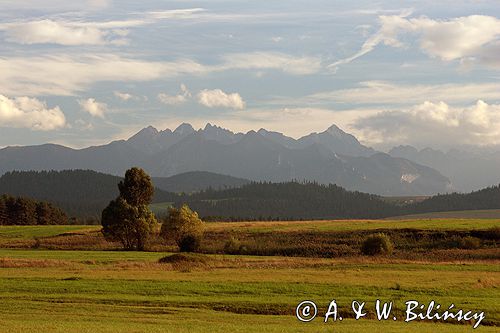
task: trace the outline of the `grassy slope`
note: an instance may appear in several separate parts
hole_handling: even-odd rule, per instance
[[[494,263],[472,264],[442,264],[408,263],[379,259],[375,260],[359,258],[355,260],[230,256],[208,256],[208,265],[194,269],[155,262],[163,253],[52,251],[22,250],[0,250],[0,296],[3,305],[0,309],[0,331],[16,332],[89,332],[93,331],[108,332],[132,331],[137,332],[258,332],[264,330],[271,332],[330,332],[333,325],[340,332],[370,331],[389,332],[460,332],[471,330],[471,326],[426,324],[382,323],[373,320],[351,321],[326,325],[318,320],[311,324],[300,324],[292,315],[294,306],[304,298],[314,299],[322,308],[334,297],[342,308],[347,308],[353,299],[366,300],[371,308],[376,297],[395,301],[400,309],[404,300],[415,299],[428,302],[433,299],[443,304],[453,303],[468,309],[480,309],[486,311],[489,321],[500,322],[497,302],[500,292],[496,286],[500,283],[500,268]],[[482,327],[480,331],[495,331],[490,327]]]

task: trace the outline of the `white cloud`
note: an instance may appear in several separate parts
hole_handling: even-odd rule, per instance
[[[181,90],[179,94],[175,95],[169,95],[165,93],[161,93],[157,96],[159,101],[164,104],[169,105],[179,105],[185,103],[191,96],[191,94],[187,88],[184,84],[181,84],[180,89]]]
[[[124,38],[124,32],[119,30],[119,34],[114,33],[113,30],[103,30],[91,25],[73,24],[69,22],[55,21],[48,19],[36,21],[23,22],[7,24],[0,28],[6,31],[6,41],[22,44],[45,44],[47,43],[71,46],[78,45],[93,45],[116,44],[120,45],[128,43]]]
[[[426,102],[404,110],[394,111],[385,111],[366,117],[362,117],[355,122],[354,126],[363,131],[365,138],[369,138],[372,142],[386,145],[407,143],[419,146],[434,146],[439,145],[443,147],[463,144],[486,145],[493,144],[500,144],[500,104],[494,104],[490,105],[479,99],[474,105],[467,107],[453,107],[443,102],[436,103]]]
[[[272,69],[295,75],[313,74],[321,69],[320,60],[316,58],[296,57],[279,53],[258,52],[245,54],[227,54],[221,57],[221,64],[211,65],[205,65],[189,59],[179,59],[172,61],[149,61],[124,57],[108,53],[96,55],[92,54],[77,55],[73,54],[49,55],[26,57],[0,57],[0,91],[9,94],[15,94],[20,91],[30,95],[72,95],[85,90],[93,83],[105,81],[149,81],[157,79],[173,78],[182,75],[199,75],[237,69],[246,70],[261,70]]]
[[[234,69],[250,69],[254,70],[263,69],[271,69],[280,70],[286,73],[294,75],[304,75],[313,74],[319,72],[322,68],[320,59],[316,57],[298,57],[276,52],[254,52],[252,53],[238,53],[230,54],[223,56],[224,64],[220,66],[219,70]]]
[[[49,18],[38,20],[19,21],[0,24],[0,30],[5,31],[6,41],[22,44],[56,44],[69,46],[82,45],[103,45],[107,44],[118,45],[126,45],[130,42],[126,38],[129,32],[126,28],[141,26],[155,23],[160,20],[169,19],[184,19],[191,18],[196,13],[204,11],[204,9],[198,8],[192,8],[190,9],[184,9],[168,10],[157,12],[148,12],[139,14],[136,18],[123,20],[95,22],[90,21],[70,20],[53,19]],[[95,0],[88,4],[88,6],[97,8],[109,5],[109,1],[99,0]]]
[[[12,99],[2,95],[0,95],[0,126],[20,128],[29,128],[33,130],[46,131],[62,128],[66,126],[66,121],[65,116],[58,106],[49,109],[45,103],[35,98],[23,97],[19,97]]]
[[[67,11],[92,11],[101,10],[111,6],[113,0],[83,0],[79,1],[57,0],[46,0],[42,1],[38,0],[2,0],[2,7],[6,10],[32,10],[49,12],[54,11],[58,12]]]
[[[122,100],[123,101],[136,100],[140,99],[138,97],[133,95],[129,93],[117,91],[114,91],[113,93],[115,97],[116,97]]]
[[[451,103],[469,103],[478,99],[489,100],[500,100],[500,83],[471,83],[461,84],[459,83],[427,85],[423,84],[400,84],[383,81],[366,81],[360,83],[359,87],[317,93],[304,98],[302,102],[315,104],[333,102],[363,104],[415,104],[426,100],[431,101],[438,101],[445,100]]]
[[[95,117],[104,118],[105,114],[108,110],[107,104],[98,102],[93,98],[89,98],[85,100],[78,100],[78,102],[82,110],[89,113],[91,116]]]
[[[421,50],[430,56],[439,58],[444,61],[461,60],[467,58],[489,64],[488,59],[492,58],[493,50],[499,50],[500,24],[500,19],[490,16],[474,15],[443,20],[434,20],[424,16],[417,18],[406,18],[411,13],[407,12],[401,15],[379,16],[380,29],[365,41],[360,50],[352,56],[340,60],[328,66],[331,70],[336,70],[339,65],[348,63],[370,52],[377,46],[381,44],[393,47],[406,47],[400,39],[400,34],[407,33],[418,37]]]
[[[146,16],[152,19],[160,20],[161,19],[181,19],[196,18],[200,17],[194,14],[201,13],[205,12],[206,10],[202,8],[188,8],[186,9],[176,9],[170,10],[152,11],[146,12]]]
[[[84,91],[93,83],[105,81],[147,81],[172,78],[182,75],[199,75],[235,69],[253,70],[280,69],[285,72],[296,75],[311,74],[320,69],[319,59],[299,58],[287,55],[261,52],[263,53],[237,54],[229,54],[222,57],[222,63],[218,65],[205,65],[189,59],[180,59],[173,61],[149,61],[124,57],[113,54],[101,54],[97,55],[87,54],[79,55],[69,54],[26,57],[0,57],[0,91],[7,94],[15,94],[21,91],[30,95],[73,95],[78,92]]]
[[[70,55],[8,58],[0,58],[0,91],[9,94],[15,94],[21,91],[30,95],[71,95],[85,90],[92,84],[96,82],[109,81],[148,81],[158,79],[172,78],[182,74],[198,74],[207,73],[208,68],[191,60],[180,60],[169,62],[156,62],[126,58],[111,54],[103,54],[101,55]]]
[[[240,110],[245,108],[245,103],[241,97],[238,93],[226,93],[219,89],[210,90],[204,89],[198,93],[198,101],[200,104],[210,108],[219,107],[231,108],[233,109]]]

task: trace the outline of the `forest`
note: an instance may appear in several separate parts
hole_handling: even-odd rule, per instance
[[[67,215],[59,208],[48,202],[35,200],[22,197],[15,197],[7,195],[2,195],[0,198],[0,225],[38,225],[61,224],[68,224],[69,221]]]

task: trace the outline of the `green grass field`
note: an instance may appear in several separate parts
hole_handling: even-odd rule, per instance
[[[210,222],[205,224],[208,231],[215,231],[220,230],[229,231],[262,232],[293,231],[346,231],[365,230],[388,229],[399,229],[412,228],[426,230],[464,230],[485,229],[500,226],[500,219],[454,219],[450,218],[432,219],[412,219],[411,218],[398,220],[339,220],[307,221],[247,222]],[[95,230],[100,230],[101,226],[69,225],[50,225],[48,226],[0,226],[0,239],[10,239],[14,238],[21,239],[29,239],[47,237],[51,237],[68,233],[80,233]]]
[[[280,222],[223,222],[207,223],[207,230],[219,230],[234,231],[243,230],[247,232],[266,232],[289,231],[348,231],[365,230],[388,229],[404,229],[408,228],[426,230],[465,230],[486,229],[500,226],[500,219],[405,219],[401,220],[337,220]]]
[[[100,229],[100,226],[68,225],[49,225],[47,226],[0,226],[0,238],[8,238],[29,239],[45,237],[50,237],[64,234],[69,233],[84,232],[92,230],[96,230]]]
[[[404,323],[404,301],[412,299],[425,303],[434,300],[446,308],[453,302],[457,308],[486,311],[484,324],[474,331],[485,332],[497,332],[500,325],[500,266],[498,260],[475,260],[467,259],[450,261],[404,260],[392,257],[305,258],[301,257],[227,255],[217,254],[195,255],[192,262],[157,263],[159,258],[172,254],[160,252],[85,251],[2,248],[0,252],[0,332],[278,332],[473,332],[471,324],[432,323],[423,321]],[[383,228],[462,229],[486,229],[499,224],[491,220],[448,220],[420,221],[341,221],[221,223],[208,224],[211,231],[235,229],[251,233],[338,230],[361,230]],[[64,233],[84,233],[100,228],[93,226],[42,226],[38,227],[0,227],[0,239],[27,239],[35,237],[64,238]],[[294,316],[295,306],[304,299],[315,300],[322,314],[331,299],[336,300],[346,321],[324,324],[321,317],[310,323],[301,323]],[[395,301],[395,314],[399,320],[380,321],[374,319],[374,300]],[[369,318],[356,321],[351,318],[350,303],[354,300],[366,301]]]

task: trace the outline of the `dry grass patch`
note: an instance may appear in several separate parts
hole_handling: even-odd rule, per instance
[[[4,258],[0,258],[0,268],[37,268],[58,267],[62,267],[75,268],[80,265],[73,261],[64,260],[44,259],[24,259]]]

